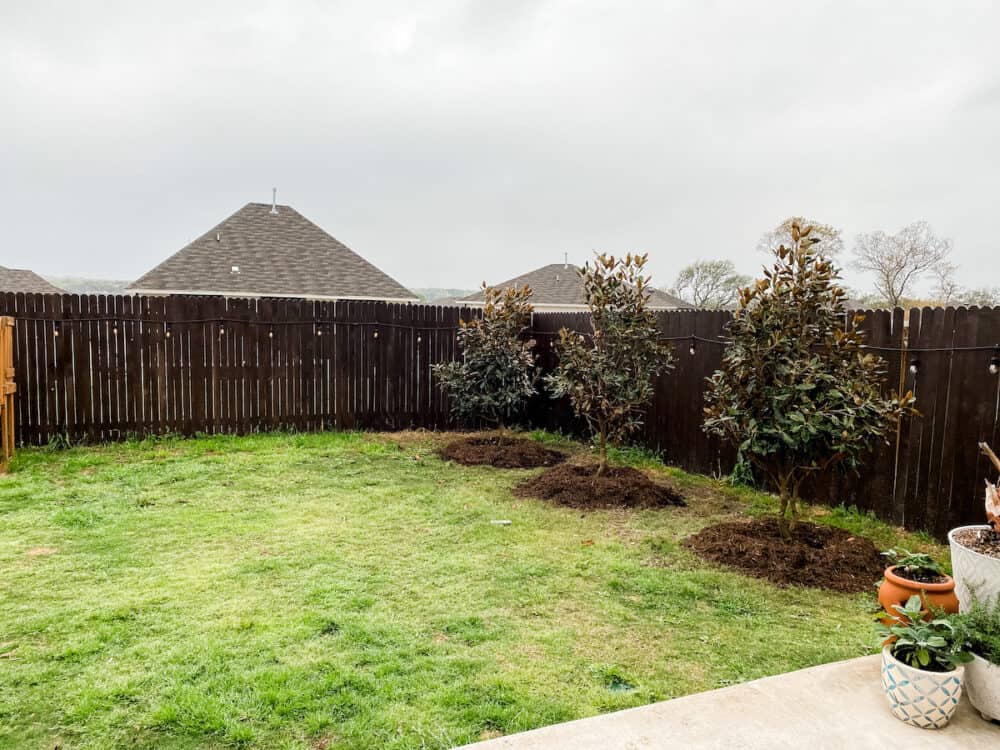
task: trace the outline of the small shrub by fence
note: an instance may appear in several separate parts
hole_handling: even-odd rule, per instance
[[[479,314],[472,309],[353,301],[321,302],[281,299],[0,294],[0,315],[15,316],[16,422],[19,442],[39,445],[55,438],[93,442],[147,434],[243,433],[262,430],[445,428],[453,424],[445,399],[432,381],[431,365],[455,358],[458,320]],[[988,371],[993,347],[1000,342],[1000,309],[927,309],[910,311],[906,337],[902,310],[869,312],[864,322],[868,344],[889,362],[889,387],[915,390],[920,417],[905,420],[896,435],[869,456],[860,476],[833,474],[819,478],[804,495],[827,503],[857,505],[893,522],[943,535],[952,525],[982,520],[983,481],[990,469],[975,447],[978,440],[1000,443],[1000,377]],[[677,368],[659,377],[639,442],[685,470],[720,475],[732,470],[733,450],[704,434],[701,428],[705,380],[721,363],[727,311],[672,311],[657,314],[662,336],[676,343]],[[535,314],[533,327],[543,370],[555,364],[552,344],[560,327],[587,332],[590,319],[583,313]],[[566,431],[575,423],[566,404],[538,396],[529,407],[533,424]]]

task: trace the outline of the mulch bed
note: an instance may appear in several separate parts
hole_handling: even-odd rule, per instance
[[[965,529],[955,532],[954,539],[962,546],[989,557],[1000,558],[1000,534],[990,529]]]
[[[876,546],[869,540],[838,528],[799,522],[793,532],[791,540],[782,539],[776,517],[766,517],[744,522],[725,522],[707,527],[685,540],[684,545],[709,561],[731,567],[782,586],[792,585],[817,587],[845,593],[869,591],[883,574],[885,563]]]
[[[597,465],[561,464],[523,482],[514,488],[514,494],[519,497],[543,499],[562,505],[584,509],[617,507],[646,508],[686,505],[683,495],[671,487],[654,482],[642,472],[629,467],[608,467],[601,476],[595,476]]]
[[[565,460],[564,454],[547,448],[532,440],[512,437],[489,436],[485,437],[468,437],[451,442],[439,451],[441,458],[465,465],[488,465],[498,468],[532,468],[553,466]]]

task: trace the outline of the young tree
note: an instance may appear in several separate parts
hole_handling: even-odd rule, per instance
[[[840,230],[833,226],[798,216],[794,216],[786,219],[772,230],[764,234],[758,242],[757,251],[773,254],[781,246],[789,247],[793,244],[792,235],[792,228],[796,223],[799,227],[812,226],[811,237],[815,240],[820,241],[823,254],[828,258],[837,256],[843,251],[844,245]]]
[[[919,221],[905,227],[894,236],[881,231],[858,235],[854,253],[854,265],[860,269],[874,274],[876,291],[893,307],[898,307],[906,293],[928,271],[943,263],[947,263],[951,250],[950,240],[936,236],[927,222]]]
[[[672,349],[658,341],[659,332],[655,315],[648,309],[649,279],[644,272],[648,256],[628,254],[624,259],[602,254],[579,270],[583,280],[593,331],[589,337],[562,328],[556,346],[559,358],[558,367],[545,379],[554,397],[568,396],[576,414],[584,419],[596,437],[599,451],[598,476],[606,470],[608,444],[618,444],[642,423],[642,408],[653,396],[652,378],[672,366]]]
[[[732,261],[726,260],[699,260],[681,270],[673,287],[669,292],[701,309],[716,309],[734,306],[737,300],[739,289],[751,281],[750,277],[738,274]]]
[[[524,340],[523,334],[530,326],[533,307],[529,302],[532,292],[530,287],[498,289],[489,287],[483,283],[485,301],[482,319],[460,322],[457,340],[462,359],[433,366],[439,385],[450,398],[452,411],[461,418],[477,418],[494,423],[502,430],[535,392],[535,373],[534,340]]]
[[[779,526],[787,539],[797,518],[800,484],[812,473],[826,471],[838,465],[857,466],[861,452],[874,441],[882,438],[910,407],[913,395],[887,398],[880,394],[886,366],[882,359],[862,349],[863,335],[857,328],[864,316],[855,315],[851,325],[845,326],[844,291],[836,282],[839,274],[833,264],[816,251],[810,228],[795,225],[792,230],[792,247],[778,247],[775,263],[753,286],[741,291],[740,306],[727,330],[731,341],[724,354],[722,368],[709,379],[704,430],[737,444],[743,456],[777,488],[780,497]]]

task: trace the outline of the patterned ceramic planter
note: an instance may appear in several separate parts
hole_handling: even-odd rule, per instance
[[[946,673],[931,672],[912,668],[892,656],[889,646],[882,650],[882,684],[894,716],[904,722],[924,729],[937,729],[947,725],[957,709],[962,691],[963,665]]]
[[[986,660],[974,654],[973,661],[965,665],[965,685],[967,694],[973,706],[988,720],[1000,720],[1000,666],[992,664]]]
[[[1000,595],[1000,559],[987,556],[963,546],[955,541],[954,536],[956,532],[966,529],[985,529],[989,527],[973,525],[956,528],[949,532],[949,539],[955,590],[959,600],[961,611],[966,611],[972,598],[972,590],[984,602],[995,601]]]

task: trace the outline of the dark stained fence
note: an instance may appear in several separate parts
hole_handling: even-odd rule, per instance
[[[455,358],[458,321],[479,314],[472,309],[359,301],[317,301],[181,296],[164,297],[0,294],[0,314],[16,317],[14,342],[16,431],[19,442],[38,445],[56,438],[93,442],[154,434],[239,433],[274,430],[445,428],[453,425],[447,402],[432,379],[431,365]],[[911,310],[906,335],[902,310],[868,312],[863,323],[869,345],[888,361],[887,390],[914,389],[920,416],[906,420],[888,442],[871,452],[859,474],[830,472],[805,489],[809,497],[832,504],[855,505],[888,520],[941,535],[957,524],[982,521],[983,481],[990,469],[975,447],[980,439],[1000,446],[1000,376],[988,372],[993,349],[1000,341],[1000,308]],[[729,312],[672,311],[657,314],[661,335],[675,346],[676,368],[658,378],[639,442],[685,470],[718,476],[730,472],[735,458],[733,448],[705,435],[701,429],[706,379],[720,364]],[[557,363],[553,343],[562,328],[589,333],[589,316],[578,313],[535,314],[533,331],[543,372]],[[575,433],[582,429],[566,403],[539,396],[530,404],[529,418],[536,425]],[[917,373],[908,371],[915,358]]]
[[[431,365],[455,358],[458,318],[478,314],[467,308],[393,304],[368,301],[316,301],[185,296],[155,297],[136,296],[0,294],[0,315],[15,316],[16,417],[18,441],[28,444],[44,444],[55,438],[93,442],[154,434],[241,433],[263,430],[439,428],[452,424],[447,404],[431,378]]]
[[[941,538],[955,525],[984,522],[983,486],[992,469],[976,447],[981,440],[1000,445],[1000,376],[990,372],[990,362],[1000,341],[1000,308],[927,308],[910,311],[907,322],[903,310],[866,311],[861,327],[866,333],[866,344],[887,361],[886,391],[914,390],[919,416],[905,419],[896,433],[868,454],[859,472],[829,472],[802,488],[806,497],[827,503],[852,505],[909,528],[927,530]],[[649,405],[640,444],[661,454],[667,462],[693,472],[720,475],[730,472],[736,457],[732,448],[704,435],[701,428],[706,380],[720,365],[729,313],[709,311],[670,311],[657,314],[662,338],[673,341],[677,368],[657,378],[654,400]],[[587,314],[535,314],[533,328],[543,366],[552,367],[557,359],[551,345],[562,327],[585,333],[591,331]],[[532,406],[532,420],[545,427],[573,431],[581,429],[565,403],[548,404],[537,398]],[[915,361],[917,373],[909,372]]]

